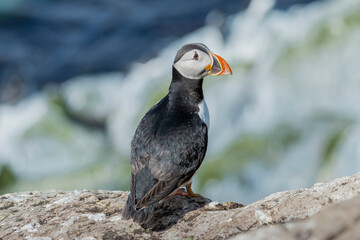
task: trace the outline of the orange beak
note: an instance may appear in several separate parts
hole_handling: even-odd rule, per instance
[[[209,75],[213,76],[222,75],[232,74],[232,73],[231,69],[226,61],[221,57],[213,53],[210,53],[212,57],[212,61],[213,60],[211,68],[210,73]]]

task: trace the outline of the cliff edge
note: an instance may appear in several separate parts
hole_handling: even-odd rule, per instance
[[[131,221],[124,221],[121,216],[123,207],[127,198],[128,192],[83,190],[79,191],[40,191],[13,193],[2,195],[0,202],[0,239],[4,240],[11,239],[120,239],[236,239],[309,239],[315,237],[319,239],[356,239],[360,234],[360,187],[360,173],[351,176],[339,178],[329,182],[318,183],[309,188],[275,193],[265,198],[246,206],[232,202],[217,203],[203,198],[189,198],[181,196],[173,196],[167,199],[155,211],[156,220],[145,226],[141,226]]]

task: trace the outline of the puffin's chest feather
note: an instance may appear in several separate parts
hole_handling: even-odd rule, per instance
[[[198,105],[199,110],[198,113],[198,114],[200,118],[207,126],[208,129],[210,126],[210,120],[208,108],[206,102],[204,98]]]

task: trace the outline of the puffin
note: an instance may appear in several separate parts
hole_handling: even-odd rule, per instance
[[[168,94],[151,108],[142,119],[135,132],[131,145],[131,181],[130,192],[123,213],[123,219],[130,219],[141,224],[149,220],[144,213],[148,209],[171,195],[178,194],[190,197],[201,197],[201,195],[193,192],[191,186],[193,177],[203,161],[207,148],[209,124],[209,112],[205,101],[202,87],[204,77],[232,74],[230,67],[224,59],[210,51],[208,47],[201,43],[192,43],[181,46],[176,55],[172,67],[172,77]]]

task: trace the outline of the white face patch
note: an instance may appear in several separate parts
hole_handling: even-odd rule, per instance
[[[199,104],[198,106],[199,110],[198,114],[202,121],[206,124],[208,129],[209,129],[210,125],[210,120],[208,108],[206,102],[204,98]]]
[[[174,65],[175,69],[183,76],[190,79],[200,79],[207,75],[208,75],[208,71],[205,70],[205,69],[207,65],[211,65],[211,60],[210,56],[206,53],[198,49],[194,49],[184,54]]]

